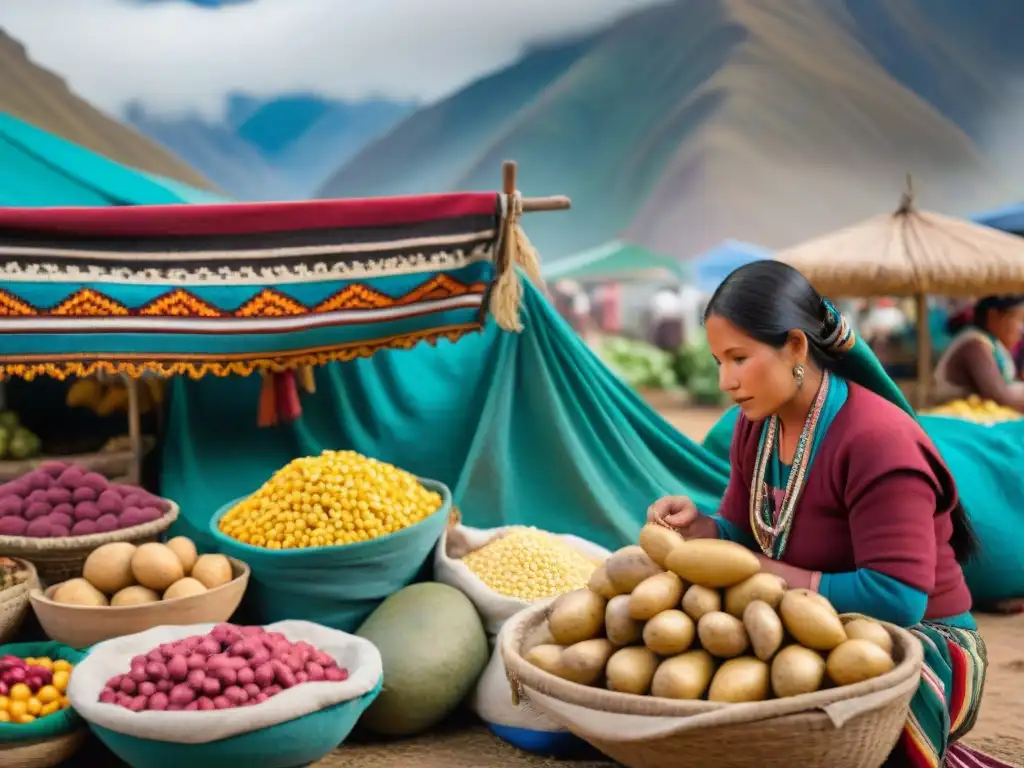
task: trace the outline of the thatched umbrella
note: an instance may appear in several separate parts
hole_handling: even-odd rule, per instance
[[[994,293],[1024,292],[1024,239],[984,226],[944,215],[915,210],[909,183],[898,211],[890,215],[880,215],[776,254],[776,258],[799,269],[821,293],[833,297],[914,296],[917,304],[918,364],[918,388],[919,408],[927,403],[931,375],[931,342],[928,323],[926,295],[977,296]]]

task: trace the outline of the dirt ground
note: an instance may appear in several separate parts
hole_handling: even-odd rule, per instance
[[[1024,765],[1024,641],[1024,615],[1010,617],[980,614],[976,616],[988,650],[990,667],[979,720],[966,742],[1005,760]],[[659,403],[659,412],[679,430],[694,440],[700,441],[721,415],[718,410],[676,408]]]

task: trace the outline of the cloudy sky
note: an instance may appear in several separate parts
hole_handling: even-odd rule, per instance
[[[118,113],[129,100],[140,99],[150,108],[168,111],[196,110],[210,116],[220,113],[225,94],[234,89],[265,96],[292,91],[310,91],[351,99],[377,95],[432,100],[449,93],[475,77],[513,61],[525,44],[592,30],[622,14],[660,0],[513,0],[507,3],[484,0],[254,0],[212,11],[181,1],[141,2],[130,0],[0,0],[0,27],[25,44],[33,59],[63,76],[78,93],[107,111]]]

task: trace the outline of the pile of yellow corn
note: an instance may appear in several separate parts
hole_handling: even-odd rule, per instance
[[[954,400],[923,412],[924,415],[933,415],[957,418],[981,424],[990,424],[1021,419],[1024,415],[1012,408],[1003,406],[991,400],[985,400],[976,395],[972,395],[965,399]]]
[[[534,601],[554,596],[585,587],[597,564],[557,536],[534,528],[517,527],[462,558],[463,563],[488,587],[501,595],[526,601]]]
[[[240,542],[271,549],[289,549],[341,545],[374,539],[414,525],[437,511],[443,503],[441,495],[423,487],[415,476],[392,465],[349,451],[325,451],[319,456],[296,459],[274,474],[260,489],[226,513],[219,523],[219,530]]]

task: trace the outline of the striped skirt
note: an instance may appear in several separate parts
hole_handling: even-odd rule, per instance
[[[978,632],[924,621],[909,630],[921,641],[924,651],[924,665],[921,684],[910,705],[910,714],[897,747],[887,765],[914,768],[938,768],[942,766],[998,766],[1004,764],[953,743],[969,732],[975,724],[982,696],[987,668],[987,658],[984,642]]]

